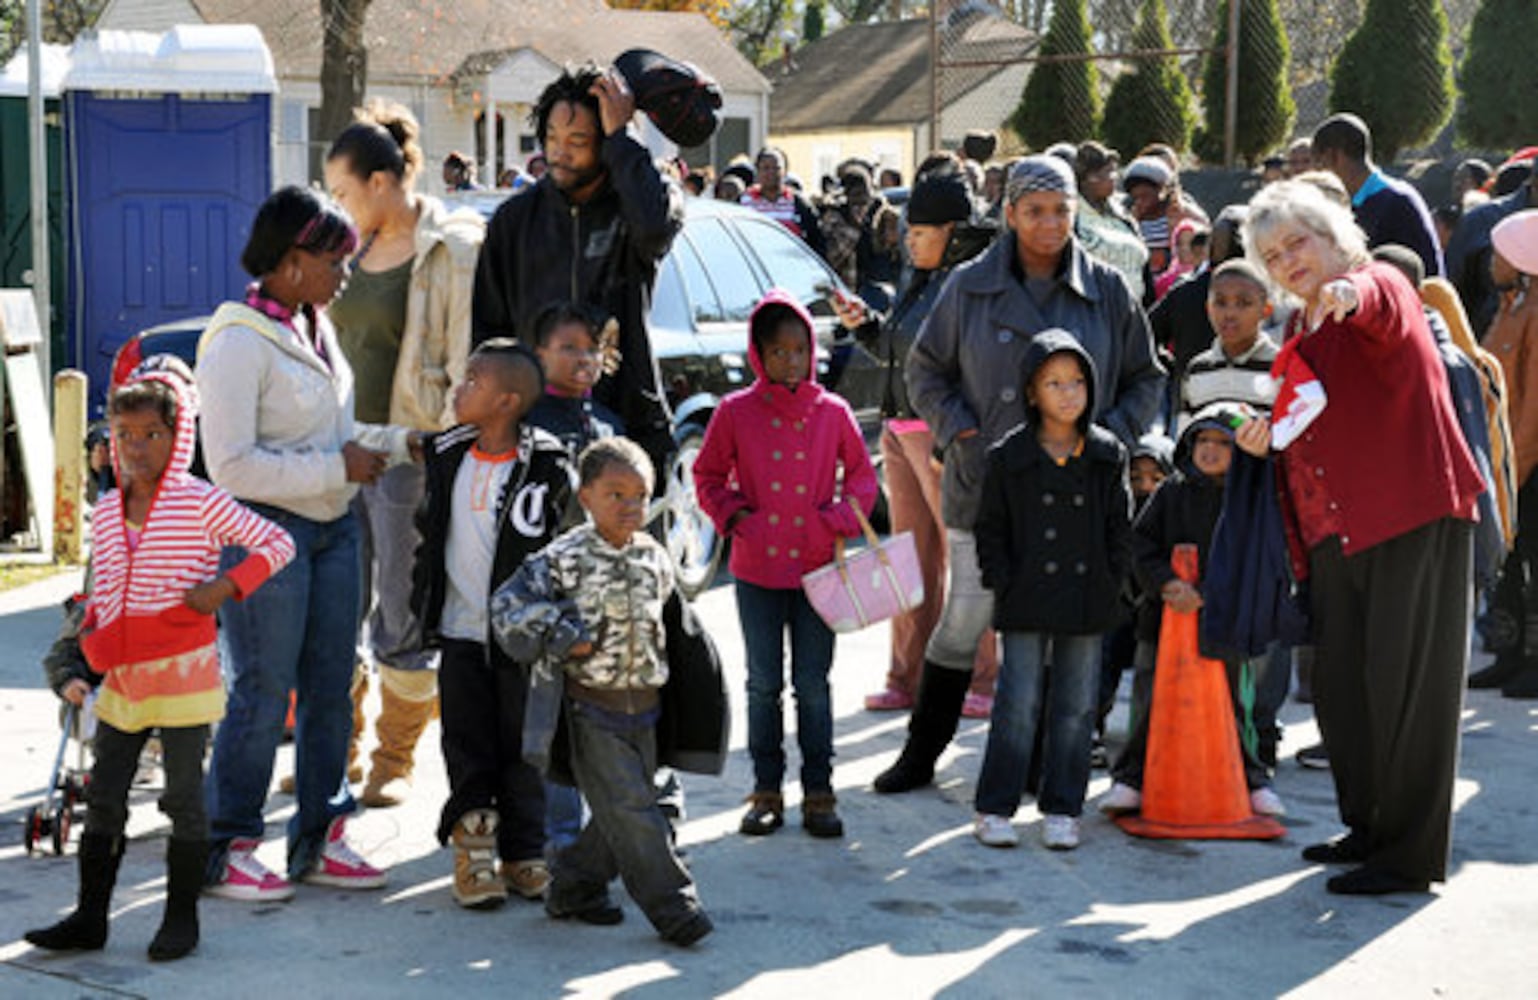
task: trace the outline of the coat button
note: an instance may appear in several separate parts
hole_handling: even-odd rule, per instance
[[[790,558],[795,559],[799,558],[800,554],[799,550],[794,548],[790,550],[788,554]]]
[[[1325,470],[1321,467],[1315,467],[1314,472],[1315,476],[1322,478],[1325,474]]]
[[[770,487],[772,491],[777,492],[781,491],[782,487],[781,483],[777,481],[770,483]]]
[[[797,515],[793,520],[793,525],[797,527],[803,526],[805,522],[804,517]]]
[[[781,419],[776,417],[771,419],[771,427],[775,428],[779,428],[783,425]]]
[[[776,450],[772,452],[772,460],[778,461],[782,459],[782,454],[780,450]]]
[[[1044,506],[1052,506],[1055,502],[1054,494],[1047,492],[1042,495],[1042,502]]]
[[[799,451],[795,453],[795,457],[798,461],[802,461],[806,460],[806,453],[803,451]]]
[[[1001,401],[1007,404],[1014,402],[1017,396],[1016,390],[1012,387],[1007,387],[1001,391],[1000,396]]]
[[[1085,504],[1085,496],[1082,494],[1074,494],[1072,501],[1074,507],[1083,507]]]
[[[1054,575],[1058,570],[1058,564],[1053,561],[1049,561],[1043,565],[1044,572],[1048,575]]]
[[[780,518],[778,514],[771,514],[768,516],[768,520],[771,525],[778,525]]]
[[[776,546],[771,546],[767,548],[767,554],[772,557],[778,555],[778,550]]]
[[[1056,540],[1057,535],[1057,529],[1049,527],[1044,530],[1044,538],[1048,541]]]
[[[999,330],[997,336],[998,342],[1001,344],[1010,344],[1014,338],[1011,330]]]
[[[1345,535],[1341,535],[1341,542],[1343,546],[1350,546],[1350,541],[1349,536]]]
[[[1075,564],[1074,573],[1081,576],[1087,574],[1087,565],[1083,562],[1079,562]]]
[[[805,425],[803,420],[796,420],[793,424],[793,428],[798,431],[803,430]]]
[[[803,495],[807,492],[807,487],[803,484],[798,484],[795,488],[795,493]]]

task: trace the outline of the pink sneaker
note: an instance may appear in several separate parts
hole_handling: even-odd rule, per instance
[[[963,717],[971,719],[986,719],[990,717],[994,699],[991,695],[982,695],[969,691],[965,697],[961,713]]]
[[[227,856],[222,881],[204,888],[206,893],[213,896],[243,901],[264,902],[286,901],[294,896],[295,890],[286,879],[270,870],[256,858],[254,853],[261,841],[253,839],[238,839],[231,842]]]
[[[876,712],[909,710],[915,702],[912,696],[896,688],[888,688],[883,691],[867,695],[864,702],[866,710]]]
[[[369,864],[353,851],[344,838],[346,817],[336,817],[328,828],[323,848],[314,866],[303,875],[303,882],[352,889],[371,889],[383,887],[386,883],[385,873]]]

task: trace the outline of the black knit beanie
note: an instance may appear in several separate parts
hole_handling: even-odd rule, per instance
[[[965,177],[955,166],[946,164],[921,174],[913,186],[906,207],[906,217],[909,224],[932,225],[965,221],[973,215],[973,201]]]

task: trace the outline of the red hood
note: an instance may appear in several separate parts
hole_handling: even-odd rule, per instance
[[[802,385],[816,386],[816,346],[815,329],[811,315],[795,297],[783,289],[775,288],[767,292],[754,308],[749,321],[750,332],[748,350],[750,365],[758,381],[764,385],[769,385],[756,342],[751,333],[758,323],[760,313],[767,307],[776,305],[788,307],[794,311],[804,324],[810,340],[808,356],[809,369]]]

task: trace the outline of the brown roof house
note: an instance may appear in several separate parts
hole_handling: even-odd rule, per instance
[[[723,163],[762,144],[769,117],[769,83],[702,14],[615,10],[598,0],[372,0],[365,25],[369,56],[367,96],[395,99],[411,108],[421,122],[428,168],[423,179],[430,189],[442,184],[436,165],[453,149],[476,156],[480,179],[489,185],[505,166],[524,164],[537,146],[526,120],[533,101],[564,64],[590,59],[603,65],[631,47],[651,48],[694,63],[717,80],[723,90],[722,126],[708,146],[683,152],[691,164]],[[95,25],[100,29],[161,31],[182,23],[253,23],[260,29],[275,61],[279,83],[275,179],[279,184],[314,180],[330,137],[311,134],[320,100],[321,31],[319,2],[306,0],[111,0]],[[657,155],[671,155],[677,150],[642,117],[644,138]]]
[[[930,134],[932,96],[930,78],[931,24],[927,18],[846,26],[800,49],[769,74],[775,88],[770,99],[770,141],[786,151],[792,170],[810,184],[848,157],[859,156],[901,170],[909,180],[915,165],[937,145]],[[972,0],[952,8],[939,29],[943,71],[938,92],[942,146],[956,148],[968,129],[996,129],[1016,107],[1039,39],[1032,31],[1000,16],[994,7]]]

